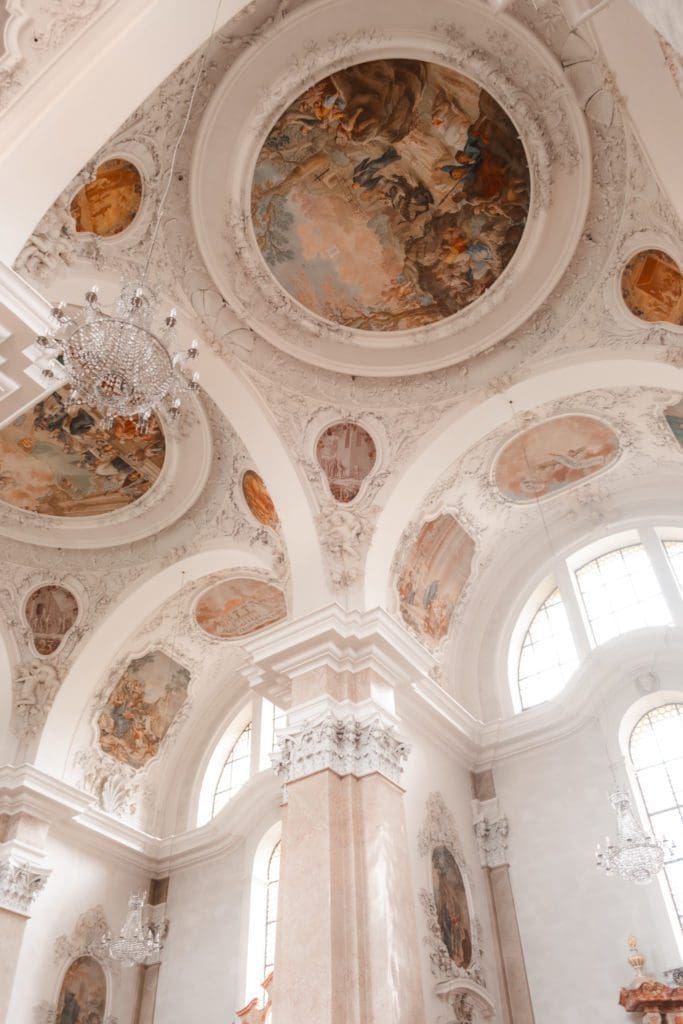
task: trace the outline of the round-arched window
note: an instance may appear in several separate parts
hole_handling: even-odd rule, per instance
[[[252,725],[250,721],[242,731],[230,750],[223,767],[214,794],[213,801],[212,816],[216,815],[248,780],[251,773],[251,749]]]

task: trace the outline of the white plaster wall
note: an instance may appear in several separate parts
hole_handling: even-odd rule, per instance
[[[431,972],[428,947],[422,942],[427,933],[426,916],[416,897],[420,888],[431,888],[431,869],[426,858],[421,857],[418,851],[418,834],[424,824],[427,798],[431,792],[440,792],[454,817],[464,855],[472,883],[474,906],[470,911],[480,919],[487,989],[494,1003],[498,1006],[496,964],[493,948],[486,880],[479,863],[472,823],[470,772],[465,766],[421,733],[413,732],[404,720],[400,731],[409,741],[411,749],[403,781],[406,791],[405,800],[410,864],[414,881],[417,927],[420,944],[422,973],[426,1012],[426,1024],[437,1024],[440,1018],[448,1020],[446,1005],[434,993],[436,979]],[[497,1015],[491,1020],[493,1024],[501,1019]]]
[[[577,1019],[590,1019],[593,1024],[624,1024],[624,1012],[617,1004],[620,986],[628,984],[633,975],[626,962],[628,936],[633,932],[654,973],[679,965],[681,961],[658,883],[643,888],[597,872],[594,859],[595,843],[615,834],[615,817],[607,799],[610,782],[607,753],[598,721],[594,720],[572,736],[495,765],[496,786],[501,806],[509,821],[510,872],[537,1024],[576,1024]]]
[[[147,885],[145,877],[134,870],[105,860],[97,854],[79,847],[72,838],[52,833],[48,838],[45,864],[53,870],[46,887],[34,903],[32,916],[27,922],[7,1017],[7,1024],[34,1024],[33,1008],[43,1001],[55,1004],[66,964],[54,960],[54,943],[60,935],[70,936],[81,914],[98,904],[102,906],[112,932],[118,931],[123,921],[131,891],[139,891]],[[137,992],[138,971],[122,968],[113,980],[109,1012],[123,1024],[132,1020]]]

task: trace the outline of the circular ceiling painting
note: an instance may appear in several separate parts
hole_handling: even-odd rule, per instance
[[[268,136],[256,163],[251,198],[253,225],[262,254],[279,283],[302,305],[327,320],[366,331],[400,331],[434,323],[457,313],[481,296],[500,276],[520,242],[529,209],[530,177],[524,150],[514,125],[496,101],[473,81],[445,67],[416,60],[388,59],[358,64],[329,76],[305,92],[279,119]]]

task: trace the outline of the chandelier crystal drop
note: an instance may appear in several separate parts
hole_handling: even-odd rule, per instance
[[[616,872],[624,879],[640,885],[649,884],[661,869],[665,858],[673,852],[673,843],[665,839],[659,841],[651,834],[645,832],[637,822],[629,797],[622,789],[616,788],[610,797],[610,802],[616,812],[617,820],[617,834],[615,842],[607,838],[604,850],[598,843],[596,850],[596,865],[608,875]]]
[[[143,920],[143,913],[147,896],[147,892],[140,894],[131,894],[128,901],[128,912],[118,937],[112,939],[111,934],[107,932],[102,939],[103,952],[110,958],[130,967],[146,963],[151,956],[161,952],[161,935],[159,929]]]
[[[71,315],[63,302],[51,310],[56,329],[51,336],[43,335],[36,339],[43,354],[43,375],[48,379],[64,377],[71,388],[73,402],[91,405],[102,414],[106,426],[111,426],[115,417],[135,418],[144,429],[153,411],[164,403],[173,418],[179,414],[182,393],[199,389],[199,372],[185,373],[185,366],[198,356],[198,345],[195,340],[186,351],[174,351],[177,323],[176,311],[172,308],[165,317],[159,314],[155,297],[150,290],[134,283],[125,283],[109,314],[99,304],[97,286],[92,286],[86,294],[84,307]]]

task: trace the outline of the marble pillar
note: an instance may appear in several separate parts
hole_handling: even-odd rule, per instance
[[[479,849],[481,863],[487,877],[490,909],[497,949],[498,977],[501,996],[501,1011],[504,1024],[534,1024],[534,1016],[509,871],[508,840],[508,822],[500,810],[496,795],[493,771],[473,773],[473,805],[475,833]]]
[[[425,1024],[420,965],[424,952],[419,948],[401,776],[408,750],[399,733],[400,724],[394,714],[394,686],[409,670],[404,651],[395,651],[382,622],[360,637],[357,626],[336,609],[332,621],[305,642],[286,647],[291,635],[283,628],[278,658],[273,656],[273,633],[269,637],[266,671],[259,674],[260,686],[270,678],[281,686],[285,665],[290,687],[291,702],[274,765],[283,780],[287,809],[283,827],[278,923],[273,989],[273,1012],[278,1024],[300,1024],[303,1015],[319,1024]]]

